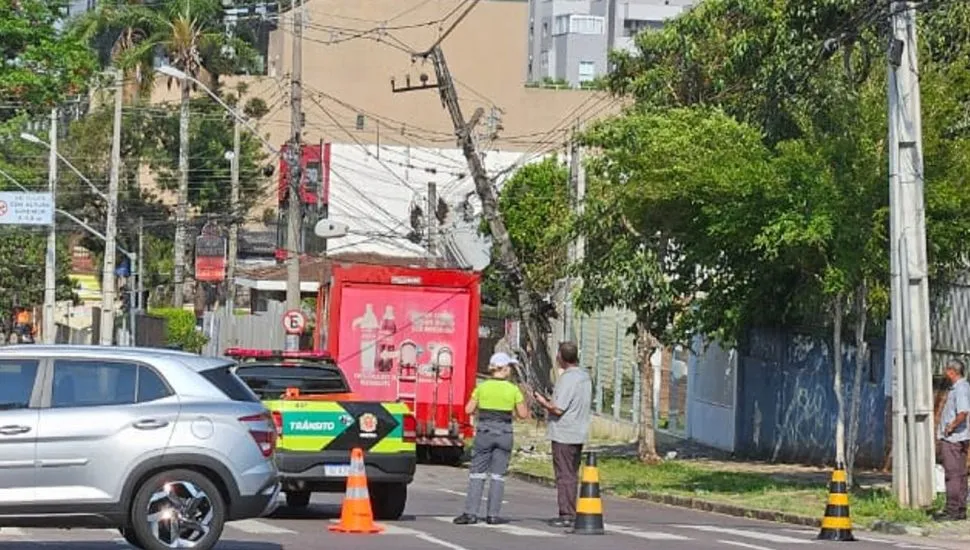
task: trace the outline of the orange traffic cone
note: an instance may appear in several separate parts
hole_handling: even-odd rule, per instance
[[[339,533],[372,534],[383,533],[384,526],[374,523],[368,489],[362,449],[356,447],[351,454],[351,461],[345,497],[342,504],[341,517],[339,523],[329,526],[330,531]]]

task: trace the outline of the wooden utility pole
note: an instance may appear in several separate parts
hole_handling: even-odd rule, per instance
[[[291,141],[288,149],[289,181],[289,191],[287,195],[287,226],[286,253],[287,271],[286,304],[288,310],[299,310],[301,305],[300,255],[301,251],[300,240],[302,221],[302,199],[300,189],[302,150],[301,146],[302,114],[302,1],[292,3],[293,21],[293,48],[291,78]],[[286,342],[286,350],[297,350],[299,346],[299,336],[287,335]]]
[[[430,50],[416,56],[431,59],[435,69],[437,83],[414,86],[396,87],[392,79],[392,92],[403,92],[437,87],[444,106],[448,111],[455,129],[458,144],[467,162],[498,254],[497,260],[514,292],[526,334],[528,353],[531,363],[525,371],[528,377],[526,381],[539,390],[549,390],[551,386],[553,364],[548,352],[540,307],[541,301],[526,286],[521,266],[504,223],[498,210],[498,193],[492,180],[487,174],[480,154],[477,150],[471,131],[484,113],[484,109],[478,108],[470,121],[466,122],[462,113],[454,83],[439,44],[440,39]],[[429,212],[429,219],[434,213]]]

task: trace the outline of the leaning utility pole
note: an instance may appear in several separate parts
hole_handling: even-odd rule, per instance
[[[238,117],[234,117],[234,125],[233,152],[231,162],[231,181],[230,204],[231,222],[229,230],[228,257],[228,265],[226,285],[226,311],[231,316],[235,306],[235,286],[234,282],[237,258],[239,224],[238,219],[240,215],[239,208],[239,169],[241,149],[241,125]]]
[[[287,310],[297,310],[301,308],[300,251],[300,240],[302,216],[302,204],[299,184],[301,177],[300,165],[302,158],[301,142],[302,114],[302,1],[292,3],[293,19],[293,48],[291,78],[291,142],[288,150],[290,171],[289,178],[286,251],[287,271],[286,304]],[[286,350],[297,350],[299,346],[299,336],[287,335],[286,342]]]
[[[439,44],[445,35],[443,35],[429,51],[416,55],[416,57],[430,58],[435,68],[437,83],[414,86],[397,87],[392,80],[392,91],[401,92],[438,87],[443,105],[448,109],[461,148],[473,177],[476,192],[482,203],[483,213],[488,223],[498,254],[497,259],[514,291],[527,337],[527,352],[532,360],[530,368],[524,370],[530,379],[525,381],[541,391],[551,388],[552,371],[553,367],[548,351],[539,308],[541,303],[528,289],[516,254],[506,227],[498,210],[498,197],[494,183],[487,174],[481,157],[476,148],[471,131],[484,113],[484,109],[478,108],[470,121],[466,122],[462,114],[456,90]]]
[[[122,77],[120,71],[115,71],[115,83],[114,114],[111,157],[105,237],[105,249],[103,261],[102,282],[102,305],[100,331],[100,344],[109,346],[113,344],[114,333],[115,287],[116,236],[117,230],[117,210],[121,157],[121,134],[123,97],[122,90]],[[136,266],[129,266],[134,270]]]
[[[52,217],[47,240],[45,265],[44,306],[43,311],[42,340],[43,344],[54,344],[56,340],[56,325],[55,320],[56,298],[56,220]],[[58,160],[57,151],[57,129],[58,111],[55,107],[51,112],[49,134],[50,145],[49,152],[49,189],[54,203],[51,208],[56,207],[57,164]]]
[[[930,320],[926,244],[920,93],[917,69],[917,28],[915,8],[911,2],[895,1],[891,5],[893,37],[890,44],[888,74],[889,102],[889,132],[891,296],[891,318],[893,329],[894,382],[893,387],[893,481],[894,491],[900,504],[912,508],[932,506],[934,496],[935,435],[931,363]]]
[[[434,265],[438,265],[438,221],[436,216],[437,206],[437,191],[435,182],[428,182],[428,195],[427,200],[428,202],[426,220],[427,218],[428,245],[428,249]]]

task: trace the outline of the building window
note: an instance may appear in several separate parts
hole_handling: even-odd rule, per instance
[[[553,35],[560,35],[568,33],[569,29],[570,23],[569,24],[570,15],[560,15],[555,18],[555,25]]]
[[[547,21],[542,23],[542,37],[545,38],[549,36],[549,24]]]
[[[541,52],[540,61],[540,69],[543,74],[547,74],[549,66],[549,51],[547,50]]]
[[[641,20],[631,19],[625,19],[623,22],[624,36],[631,37],[644,30],[659,30],[664,26],[662,21]]]
[[[578,78],[579,82],[589,82],[594,80],[596,76],[595,63],[591,61],[580,61],[579,64]]]
[[[592,35],[602,35],[605,31],[605,18],[600,16],[578,15],[572,15],[570,18],[570,25],[569,32],[577,34]]]

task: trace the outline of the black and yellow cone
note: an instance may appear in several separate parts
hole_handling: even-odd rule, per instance
[[[828,500],[824,516],[821,523],[821,530],[817,538],[821,540],[850,542],[856,540],[852,533],[852,523],[850,513],[846,472],[843,464],[839,463],[833,472],[829,488]]]
[[[586,458],[586,463],[582,470],[579,495],[577,500],[576,515],[571,533],[586,535],[600,535],[605,534],[602,500],[600,492],[599,477],[595,454],[589,451]]]

